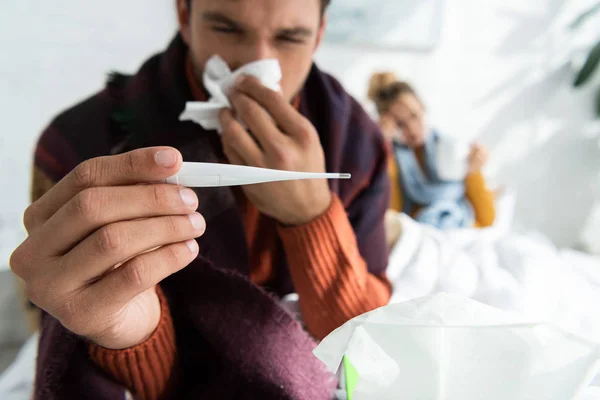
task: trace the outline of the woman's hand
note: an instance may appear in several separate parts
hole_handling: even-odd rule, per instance
[[[381,115],[379,122],[379,125],[384,136],[386,140],[391,141],[398,136],[398,126],[394,118],[388,113],[386,113]]]
[[[470,151],[468,158],[468,169],[469,173],[476,173],[480,172],[487,162],[489,158],[489,153],[486,147],[478,143],[472,143]]]

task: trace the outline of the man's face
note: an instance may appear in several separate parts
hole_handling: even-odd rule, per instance
[[[250,62],[264,59],[275,58],[280,62],[283,74],[281,85],[284,97],[291,100],[301,89],[310,70],[313,56],[323,36],[325,20],[321,18],[320,0],[191,0],[191,10],[187,8],[185,0],[177,0],[180,29],[183,37],[189,48],[196,75],[200,78],[206,61],[215,54],[220,55],[229,65],[234,70]]]

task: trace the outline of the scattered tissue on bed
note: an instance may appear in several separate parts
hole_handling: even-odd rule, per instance
[[[324,339],[313,353],[335,373],[345,357],[344,365],[351,364],[357,377],[353,391],[349,397],[354,400],[373,399],[397,399],[399,394],[408,399],[473,400],[524,400],[528,399],[567,400],[581,397],[600,367],[600,346],[564,331],[550,324],[529,322],[520,317],[488,306],[465,297],[445,294],[437,294],[426,297],[386,306],[351,320]]]

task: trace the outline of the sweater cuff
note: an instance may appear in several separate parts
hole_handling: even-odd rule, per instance
[[[485,180],[482,173],[480,172],[472,172],[468,174],[467,175],[465,179],[465,184],[467,187],[474,186],[484,186],[485,188]]]
[[[300,297],[300,310],[308,331],[319,340],[350,319],[384,305],[389,301],[391,290],[389,283],[384,277],[377,277],[369,273],[366,263],[359,252],[354,232],[340,199],[335,194],[332,203],[327,211],[317,219],[305,225],[293,227],[279,227],[279,234],[284,244],[294,285]]]
[[[476,172],[468,175],[465,180],[466,195],[473,207],[475,214],[475,227],[487,227],[493,225],[495,218],[495,213],[494,194],[489,191],[486,184],[484,176],[481,172]]]
[[[176,359],[176,347],[174,326],[167,301],[161,289],[157,286],[157,292],[161,306],[161,317],[158,327],[149,339],[134,347],[121,350],[108,349],[91,343],[89,349],[90,359],[122,384],[138,398],[144,400],[156,400],[165,398],[173,379]]]
[[[354,253],[358,252],[353,230],[349,223],[346,212],[338,196],[334,194],[330,205],[326,212],[313,221],[303,225],[289,227],[279,225],[278,230],[279,234],[285,245],[286,253],[293,254],[295,259],[301,258],[299,263],[308,266],[319,265],[320,267],[327,266],[335,269],[336,264],[331,261],[341,261],[340,257],[347,261],[346,257],[351,258],[358,256],[358,254],[347,254],[347,249]]]

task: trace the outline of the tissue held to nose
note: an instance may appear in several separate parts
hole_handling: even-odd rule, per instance
[[[259,60],[248,64],[232,72],[224,60],[220,56],[216,55],[209,59],[206,64],[203,76],[203,84],[209,96],[209,100],[205,102],[188,102],[185,109],[180,116],[180,121],[192,121],[201,125],[204,129],[222,131],[221,125],[219,121],[219,111],[224,108],[232,108],[227,95],[239,77],[243,75],[251,76],[257,79],[266,87],[277,92],[281,90],[280,84],[282,77],[281,67],[276,59]]]

